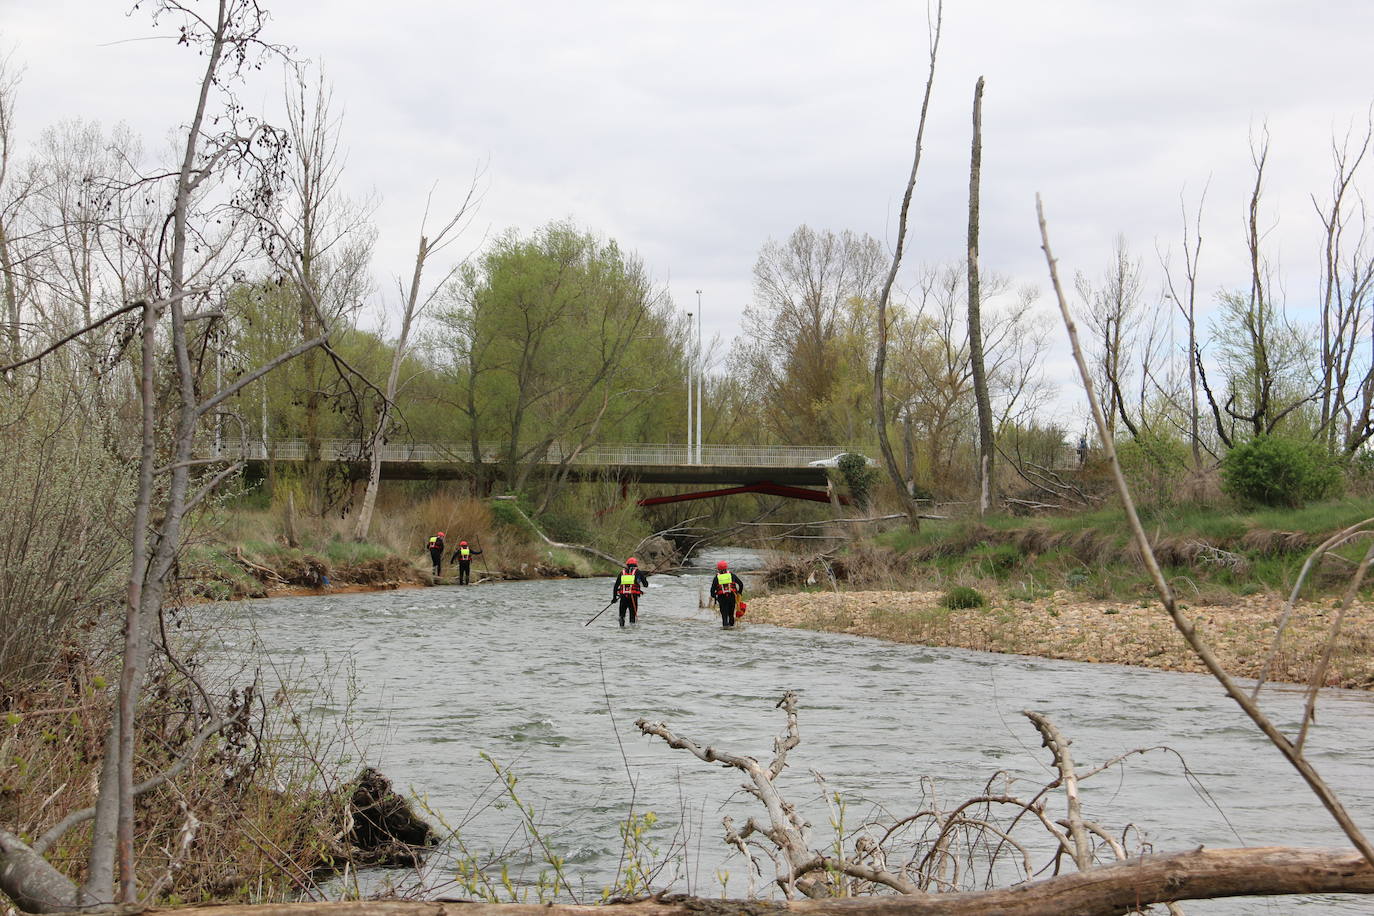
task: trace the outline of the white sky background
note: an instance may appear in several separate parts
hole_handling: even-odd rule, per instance
[[[757,0],[678,2],[470,2],[466,0],[263,0],[274,14],[267,36],[324,65],[342,115],[347,184],[356,196],[379,195],[376,277],[381,301],[394,300],[392,277],[409,274],[424,198],[437,180],[439,200],[461,196],[474,169],[485,164],[487,189],[466,252],[485,235],[568,217],[639,252],[685,313],[703,290],[706,337],[739,335],[758,251],[767,238],[784,239],[798,226],[866,232],[890,244],[911,155],[927,60],[926,6],[920,2]],[[1201,283],[1204,293],[1247,286],[1243,225],[1251,172],[1249,139],[1266,121],[1272,139],[1265,201],[1272,257],[1280,264],[1290,310],[1315,298],[1321,230],[1308,195],[1329,196],[1331,137],[1364,127],[1374,92],[1374,2],[1361,0],[949,0],[907,256],[910,265],[964,258],[972,91],[977,76],[985,75],[982,229],[983,265],[1042,288],[1046,321],[1053,320],[1033,198],[1043,193],[1062,276],[1103,273],[1118,232],[1157,277],[1155,246],[1179,248],[1181,192],[1192,204],[1209,178]],[[20,144],[67,117],[129,123],[152,148],[192,111],[199,62],[124,0],[0,0],[0,43],[24,69],[16,128]],[[282,79],[275,72],[241,93],[249,109],[279,110]],[[1061,346],[1050,371],[1054,380],[1069,383]]]

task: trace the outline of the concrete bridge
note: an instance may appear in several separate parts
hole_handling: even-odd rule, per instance
[[[704,485],[736,485],[729,492],[768,492],[800,498],[826,498],[823,493],[807,490],[805,495],[782,491],[827,485],[826,468],[811,463],[830,460],[847,451],[873,454],[864,447],[836,446],[727,446],[705,445],[689,450],[686,445],[658,444],[599,444],[567,453],[554,446],[539,464],[536,472],[553,473],[562,467],[571,480],[604,479],[636,480],[642,483]],[[472,477],[472,446],[458,443],[389,443],[380,447],[383,480],[458,480]],[[297,464],[303,462],[307,448],[303,439],[228,441],[221,442],[216,457],[244,459],[250,476],[264,476],[269,459],[278,463]],[[360,454],[360,444],[351,440],[324,440],[320,453],[326,462],[347,464],[351,478],[366,479],[369,464]],[[477,447],[483,464],[500,467],[503,446],[482,443]],[[645,504],[683,498],[679,496],[644,500]],[[709,495],[729,495],[724,490]]]

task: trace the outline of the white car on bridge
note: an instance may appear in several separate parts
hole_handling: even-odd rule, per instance
[[[850,453],[840,453],[831,457],[808,462],[808,467],[827,468],[837,468],[841,458]],[[873,459],[860,455],[869,467],[873,467],[877,466],[877,462]]]

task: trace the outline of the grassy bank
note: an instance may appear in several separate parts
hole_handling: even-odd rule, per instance
[[[1064,589],[1094,600],[1152,598],[1153,590],[1120,510],[1106,509],[1077,515],[1031,519],[1008,517],[925,521],[917,533],[901,527],[876,534],[834,554],[828,565],[814,561],[780,565],[768,574],[773,587],[827,588],[831,577],[854,588],[941,590],[958,585],[1008,593],[1015,598],[1035,599]],[[1190,507],[1146,510],[1141,515],[1159,561],[1178,593],[1201,603],[1260,594],[1287,594],[1308,554],[1329,535],[1374,515],[1374,499],[1363,498],[1334,501],[1290,511]],[[1367,545],[1360,539],[1335,551],[1310,575],[1304,596],[1321,596],[1343,586]]]
[[[774,593],[750,603],[750,621],[868,636],[901,642],[1188,671],[1203,670],[1162,610],[1120,511],[1104,510],[1072,516],[1036,519],[932,520],[915,533],[904,528],[881,532],[827,555],[776,561],[764,577]],[[1203,508],[1153,509],[1142,514],[1153,548],[1182,604],[1229,670],[1242,677],[1257,677],[1267,663],[1272,680],[1307,682],[1332,629],[1333,611],[1369,541],[1360,537],[1326,556],[1307,577],[1280,652],[1268,659],[1283,605],[1311,551],[1332,534],[1374,516],[1374,499],[1346,499],[1292,511]],[[1343,624],[1325,681],[1326,685],[1374,689],[1374,590],[1367,584]]]
[[[482,550],[473,560],[474,581],[586,576],[613,572],[612,564],[587,552],[549,545],[542,537],[540,525],[513,501],[477,500],[438,494],[408,501],[396,493],[381,503],[367,541],[354,540],[351,520],[334,516],[310,517],[293,510],[293,500],[265,507],[253,499],[230,500],[202,519],[183,553],[179,578],[186,593],[197,598],[225,600],[328,588],[386,588],[440,584],[451,579],[449,559],[461,539]],[[439,530],[447,533],[443,579],[434,579],[426,540]]]

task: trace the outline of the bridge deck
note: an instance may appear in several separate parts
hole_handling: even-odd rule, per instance
[[[827,479],[825,467],[811,467],[811,462],[833,458],[840,453],[862,450],[844,446],[786,446],[764,447],[707,445],[690,451],[686,446],[666,444],[601,444],[565,454],[555,447],[538,464],[546,474],[563,467],[571,480],[632,479],[647,483],[674,484],[733,484],[765,481],[794,486],[823,486]],[[472,476],[472,447],[456,443],[440,444],[387,443],[380,447],[383,479],[401,480],[436,479],[464,479]],[[304,440],[224,441],[211,455],[245,460],[250,474],[264,474],[269,460],[291,463],[303,461],[307,452]],[[321,456],[324,461],[346,463],[353,479],[365,479],[368,467],[355,440],[327,440],[321,443]],[[502,449],[494,445],[479,444],[478,451],[486,465],[500,466]]]

